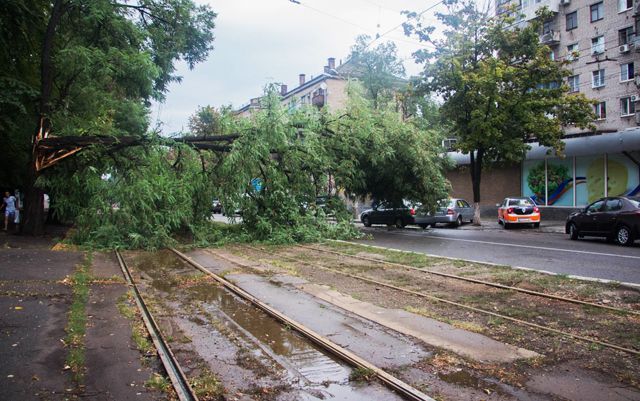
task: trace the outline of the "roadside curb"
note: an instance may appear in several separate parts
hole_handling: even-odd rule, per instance
[[[556,222],[554,221],[552,224],[544,225],[538,228],[528,228],[526,232],[541,233],[556,233],[565,234],[565,223],[560,221]],[[484,224],[480,226],[474,226],[470,224],[467,224],[451,229],[456,230],[487,231],[507,231],[503,227],[496,223],[494,224]],[[412,225],[408,225],[402,229],[409,230],[423,231],[425,229]],[[359,227],[363,226],[360,221],[354,219],[353,224]],[[510,231],[518,232],[518,229],[508,230]]]
[[[540,273],[555,276],[562,276],[577,280],[607,284],[614,284],[630,288],[636,290],[640,289],[640,284],[611,280],[585,276],[561,274],[545,270],[542,270],[519,266],[508,265],[463,258],[457,258],[432,254],[421,252],[411,251],[374,245],[364,244],[351,241],[328,239],[327,241],[361,246],[375,249],[395,251],[398,252],[444,259],[451,260],[456,260],[499,267],[513,268],[513,269]]]

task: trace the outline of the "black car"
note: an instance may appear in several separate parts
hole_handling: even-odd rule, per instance
[[[399,228],[402,228],[407,225],[411,224],[415,224],[414,215],[415,217],[415,208],[410,205],[406,204],[395,206],[383,202],[378,204],[373,204],[371,209],[366,210],[361,213],[360,218],[361,221],[365,227],[369,227],[373,224],[385,224],[389,226],[394,225]]]
[[[631,245],[636,239],[640,238],[640,197],[630,197],[621,196],[617,197],[612,197],[602,198],[587,206],[584,210],[570,214],[567,219],[565,231],[573,241],[586,236],[593,236],[604,237],[608,240],[617,242],[621,245]]]

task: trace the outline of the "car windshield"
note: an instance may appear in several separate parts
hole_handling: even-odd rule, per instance
[[[533,206],[533,202],[529,199],[510,199],[509,202],[509,206]]]

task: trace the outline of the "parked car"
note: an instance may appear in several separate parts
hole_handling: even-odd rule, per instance
[[[514,224],[532,224],[535,228],[539,227],[541,217],[539,208],[536,205],[530,198],[524,197],[511,197],[509,198],[505,198],[501,204],[497,204],[498,208],[498,223],[503,225],[505,229]]]
[[[640,238],[640,197],[630,197],[620,196],[618,197],[612,197],[602,198],[587,206],[584,210],[570,214],[567,219],[565,230],[572,240],[576,240],[585,236],[591,236],[604,237],[621,245],[631,245],[636,239]]]
[[[222,213],[222,205],[219,199],[215,198],[212,202],[212,211],[214,214],[218,213]]]
[[[406,202],[401,205],[397,206],[392,205],[386,202],[383,202],[378,204],[374,203],[371,208],[361,212],[360,219],[365,227],[369,227],[373,224],[385,224],[389,226],[394,225],[399,228],[402,228],[410,224],[414,224],[415,207]]]
[[[474,215],[474,209],[466,200],[454,198],[452,199],[444,199],[438,202],[438,203],[434,214],[422,208],[418,209],[414,219],[416,224],[424,229],[430,226],[434,227],[439,223],[451,225],[456,227],[460,226],[465,222],[472,222]]]

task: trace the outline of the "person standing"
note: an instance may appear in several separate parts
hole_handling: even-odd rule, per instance
[[[4,215],[5,216],[4,221],[4,231],[7,231],[9,221],[11,218],[12,224],[15,218],[16,208],[17,202],[15,196],[11,195],[9,191],[5,191],[5,196],[3,201]]]

